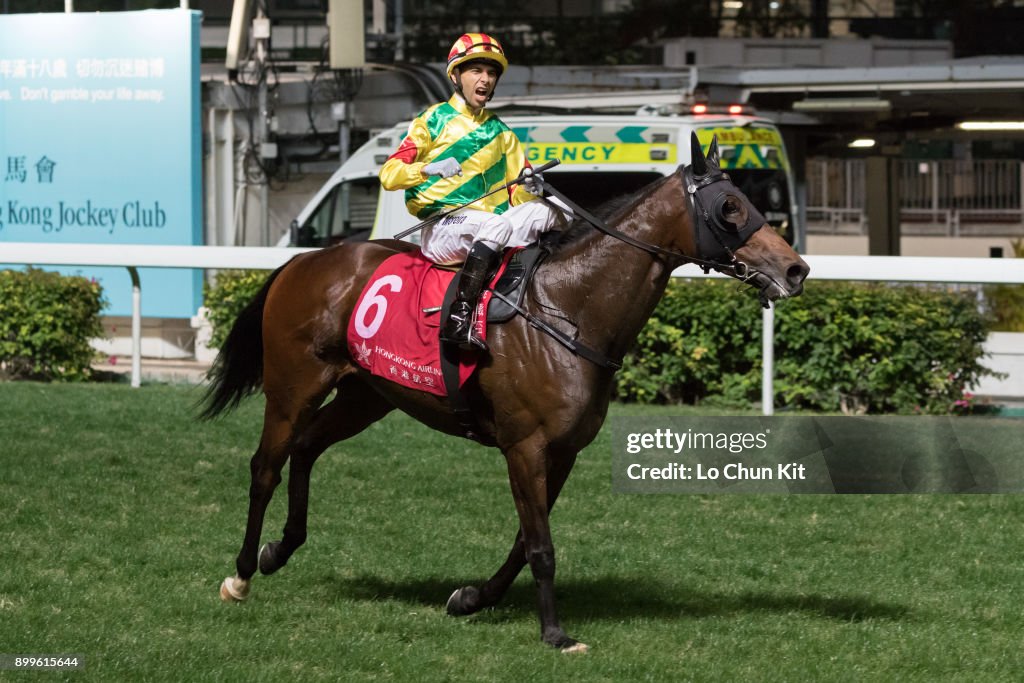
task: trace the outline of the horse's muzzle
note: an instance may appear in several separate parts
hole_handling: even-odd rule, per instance
[[[787,267],[782,275],[770,275],[760,271],[756,272],[750,279],[759,287],[759,294],[763,302],[770,301],[798,296],[803,290],[803,283],[811,268],[801,259],[797,257],[798,263],[793,263]]]
[[[803,292],[803,283],[810,271],[809,265],[770,227],[766,225],[751,237],[745,245],[736,251],[736,269],[736,276],[757,288],[763,303],[796,296]]]

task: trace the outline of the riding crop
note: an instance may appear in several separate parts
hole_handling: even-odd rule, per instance
[[[458,211],[474,203],[508,188],[511,185],[522,183],[528,176],[521,173],[518,177],[474,199],[459,206],[444,211],[428,218],[414,226],[403,231],[395,235],[395,239],[401,240],[434,222]],[[532,174],[538,174],[543,172],[552,168],[560,163],[560,159],[554,159],[538,168],[532,170]]]

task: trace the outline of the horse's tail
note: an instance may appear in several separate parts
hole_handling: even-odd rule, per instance
[[[210,383],[198,406],[202,409],[198,417],[203,420],[211,419],[226,411],[236,408],[242,399],[256,392],[262,386],[263,374],[263,344],[262,325],[264,309],[268,293],[273,283],[285,266],[281,266],[271,274],[262,288],[238,316],[207,375]]]

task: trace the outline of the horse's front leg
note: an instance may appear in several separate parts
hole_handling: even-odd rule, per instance
[[[517,534],[511,550],[505,562],[494,575],[479,588],[468,586],[457,589],[450,597],[446,606],[450,616],[465,616],[498,604],[527,563],[526,549],[521,527]],[[549,454],[549,465],[547,477],[547,497],[549,514],[576,461],[576,452],[562,454]]]
[[[526,560],[530,567],[538,590],[538,604],[542,641],[565,652],[586,652],[587,646],[567,636],[559,624],[555,602],[554,581],[556,564],[554,549],[549,527],[548,476],[548,442],[535,436],[520,443],[505,452],[512,491],[520,521],[525,549]]]

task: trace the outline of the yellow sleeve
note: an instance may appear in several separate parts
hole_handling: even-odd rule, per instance
[[[425,164],[423,160],[429,149],[431,142],[430,136],[425,123],[425,117],[421,115],[414,120],[410,125],[409,131],[399,147],[386,161],[379,172],[379,176],[382,186],[385,190],[405,190],[416,186],[426,180],[421,171]]]
[[[526,154],[517,136],[511,130],[503,133],[505,139],[506,147],[505,153],[506,159],[506,182],[516,179],[527,165]],[[510,197],[510,205],[517,206],[539,198],[535,195],[529,192],[520,184],[512,186]]]

